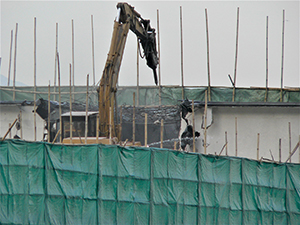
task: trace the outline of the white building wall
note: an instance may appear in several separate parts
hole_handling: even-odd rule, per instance
[[[207,130],[207,154],[219,154],[225,142],[225,133],[227,130],[228,150],[228,155],[235,156],[235,118],[237,118],[237,156],[253,159],[257,159],[257,134],[260,133],[259,144],[259,158],[263,157],[265,158],[272,159],[270,149],[276,162],[279,160],[279,140],[281,137],[281,161],[285,162],[289,155],[289,121],[291,125],[291,149],[292,151],[299,140],[300,130],[300,109],[291,107],[212,107],[212,113],[213,123]],[[204,129],[201,128],[202,118],[204,112],[204,108],[195,108],[195,129],[201,133],[200,137],[197,141],[196,146],[198,152],[204,153],[203,141],[204,137]],[[292,162],[298,163],[300,159],[299,149],[292,157]],[[186,122],[182,121],[181,134],[186,126]],[[192,116],[190,113],[187,117],[192,126]],[[222,154],[223,156],[225,153],[225,148]]]
[[[22,133],[21,135],[21,130],[17,130],[15,125],[12,129],[11,132],[11,138],[12,138],[17,134],[20,138],[22,134],[22,139],[29,141],[34,141],[34,119],[33,106],[22,106],[18,104],[14,104],[8,105],[5,104],[0,106],[0,137],[3,137],[7,131],[9,127],[9,123],[13,124],[13,121],[17,118],[21,111],[22,118],[21,121],[21,125]],[[42,141],[43,139],[44,129],[45,123],[43,119],[37,114],[36,115],[36,125],[37,129],[36,137],[36,141]],[[5,138],[9,138],[9,134],[8,136]]]

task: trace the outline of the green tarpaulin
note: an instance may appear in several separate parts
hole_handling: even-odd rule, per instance
[[[151,86],[140,86],[138,91],[136,87],[129,87],[123,86],[118,88],[117,95],[117,105],[133,105],[133,93],[136,92],[136,101],[139,100],[139,105],[146,106],[152,105],[150,106],[160,105],[159,96],[159,87],[157,86],[149,87]],[[281,93],[281,89],[269,89],[266,93],[266,89],[262,88],[235,88],[235,102],[280,102]],[[182,100],[182,87],[178,86],[161,86],[161,105],[178,105],[178,100]],[[233,89],[226,87],[211,87],[211,102],[232,102]],[[204,101],[205,99],[205,90],[208,90],[208,87],[184,87],[184,96],[191,100]],[[33,93],[34,87],[16,87],[15,98],[16,101],[22,101],[26,100],[31,101],[35,98]],[[300,89],[282,89],[282,102],[300,102]],[[78,103],[85,104],[86,100],[86,86],[76,86],[73,92],[75,97],[75,102]],[[0,87],[0,101],[13,101],[13,91],[12,87]],[[98,105],[98,94],[95,87],[89,87],[89,105]],[[37,87],[37,98],[42,98],[46,100],[48,99],[48,87]],[[62,103],[63,101],[69,102],[70,98],[69,93],[70,89],[68,85],[61,87],[62,96],[61,94]],[[54,100],[54,87],[51,87],[51,100]],[[58,89],[56,86],[56,101],[58,101]]]
[[[299,224],[300,218],[300,164],[280,164],[260,162],[243,158],[231,157],[222,157],[180,152],[166,149],[135,147],[127,147],[100,145],[56,145],[40,142],[29,142],[17,140],[6,140],[0,143],[0,224],[7,224]]]

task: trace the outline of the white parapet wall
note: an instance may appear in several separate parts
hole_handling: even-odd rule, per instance
[[[209,113],[211,109],[212,121],[211,126],[207,128],[207,145],[206,154],[219,154],[225,143],[225,132],[227,132],[227,138],[228,144],[227,148],[229,156],[235,156],[237,147],[237,156],[253,159],[257,159],[257,146],[259,146],[259,159],[263,158],[272,159],[272,154],[275,161],[279,161],[279,139],[281,139],[281,161],[285,162],[289,155],[289,149],[293,150],[298,142],[300,133],[300,107],[259,107],[245,106],[241,107],[215,106],[207,108]],[[203,122],[204,107],[199,108],[195,107],[195,130],[199,131],[201,135],[196,142],[196,151],[204,154],[204,120]],[[300,158],[299,149],[292,157],[292,162],[299,163]],[[186,122],[182,120],[180,135],[186,127]],[[188,121],[192,126],[192,114],[189,113],[187,117]],[[207,121],[208,126],[211,120],[208,112]],[[221,155],[225,155],[225,148]],[[236,122],[237,120],[237,136],[236,133]],[[189,147],[187,151],[193,151]],[[257,141],[259,132],[259,142]],[[290,132],[289,130],[290,123]]]
[[[21,126],[19,130],[16,129],[16,125],[12,128],[11,133],[5,138],[13,138],[16,134],[23,139],[29,141],[34,141],[34,115],[33,111],[34,109],[33,105],[24,105],[12,103],[10,104],[1,104],[0,107],[0,132],[0,137],[3,137],[9,128],[9,124],[12,124],[16,118],[20,117],[20,124]],[[36,113],[36,141],[43,141],[45,121]]]

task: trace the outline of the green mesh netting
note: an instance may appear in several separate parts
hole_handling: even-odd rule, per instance
[[[40,142],[29,142],[17,140],[6,140],[0,143],[0,224],[163,224],[299,224],[300,218],[300,164],[279,164],[260,162],[243,158],[210,156],[163,149],[136,147],[126,147],[99,145],[56,145]]]
[[[137,87],[118,87],[117,96],[117,105],[133,105],[133,92],[136,92],[136,105],[138,100],[140,105],[152,105],[150,106],[160,105],[159,96],[159,87],[140,86],[138,91]],[[266,96],[266,90],[262,88],[235,88],[235,102],[265,102],[265,97],[267,102],[280,102],[281,89],[269,89]],[[182,87],[178,86],[161,86],[161,105],[177,105],[182,98]],[[226,87],[211,87],[211,102],[232,102],[233,89]],[[205,90],[209,89],[206,87],[184,87],[183,92],[184,92],[184,96],[191,100],[204,101],[205,97]],[[15,100],[20,101],[26,100],[30,101],[34,100],[33,87],[16,87]],[[300,90],[284,89],[283,88],[282,95],[283,102],[300,102]],[[74,95],[75,103],[80,103],[85,104],[86,100],[86,86],[76,86],[72,92]],[[13,100],[13,94],[12,87],[0,87],[0,101],[9,101]],[[98,105],[98,94],[95,87],[89,87],[89,104]],[[37,98],[42,98],[46,100],[48,99],[48,87],[37,87]],[[67,85],[61,88],[62,95],[61,96],[62,102],[69,102],[70,98],[69,93],[70,89]],[[54,87],[51,87],[51,100],[59,99],[58,94],[54,95]],[[56,93],[58,93],[58,87],[56,87]],[[18,92],[20,91],[26,91],[24,92]]]

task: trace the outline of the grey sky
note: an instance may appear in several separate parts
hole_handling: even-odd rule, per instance
[[[265,73],[266,16],[269,16],[269,87],[280,87],[282,24],[282,12],[285,8],[284,86],[299,87],[299,1],[151,1],[129,1],[142,16],[151,20],[151,26],[157,28],[157,8],[159,11],[162,85],[181,85],[180,44],[180,5],[183,13],[184,84],[191,86],[207,85],[205,7],[208,11],[210,50],[211,86],[231,86],[228,74],[233,76],[234,66],[237,6],[240,8],[238,61],[237,66],[237,87],[265,86]],[[37,85],[48,85],[49,79],[53,85],[54,73],[55,41],[55,23],[59,23],[59,47],[61,70],[61,85],[69,85],[69,64],[71,60],[71,20],[74,19],[75,33],[75,85],[86,85],[86,74],[90,74],[90,84],[92,84],[91,21],[91,14],[94,19],[96,82],[101,78],[107,55],[109,49],[117,1],[1,1],[1,74],[8,77],[9,51],[11,30],[15,30],[15,24],[18,23],[17,61],[17,80],[28,85],[33,85],[33,31],[34,17],[37,17]],[[128,36],[119,78],[119,85],[136,85],[136,37],[131,31]],[[140,58],[140,85],[154,85],[152,70],[147,67],[144,60]],[[11,75],[13,77],[13,62]]]

